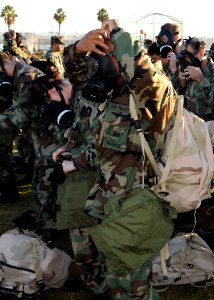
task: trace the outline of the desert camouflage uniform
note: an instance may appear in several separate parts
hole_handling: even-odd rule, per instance
[[[50,48],[45,55],[45,57],[49,66],[52,67],[56,68],[56,69],[59,73],[62,79],[63,77],[64,79],[65,72],[62,60],[62,55],[60,51],[56,52],[55,52]]]
[[[101,113],[93,121],[84,138],[85,143],[85,151],[78,157],[73,157],[73,160],[78,169],[89,169],[94,166],[97,171],[97,181],[89,196],[86,206],[86,211],[100,223],[104,217],[104,206],[112,196],[122,194],[127,189],[141,186],[142,182],[142,166],[145,159],[142,152],[139,137],[131,121],[129,109],[129,93],[128,88],[125,88],[121,96],[115,97],[109,102],[102,105]],[[149,142],[155,147],[154,132],[162,134],[172,114],[177,97],[168,79],[163,75],[162,71],[158,70],[152,65],[148,56],[144,56],[139,51],[139,46],[128,33],[120,29],[111,37],[115,44],[115,53],[118,60],[120,61],[124,77],[129,83],[138,108],[141,109],[141,124],[143,129],[148,132],[152,140]],[[88,228],[83,231],[79,230],[73,231],[74,249],[77,253],[77,258],[85,267],[87,271],[87,260],[84,259],[83,253],[87,253],[91,258],[95,265],[99,266],[100,275],[98,279],[102,278],[101,273],[103,270],[114,299],[158,299],[158,295],[153,290],[148,288],[148,278],[151,271],[151,260],[146,263],[141,269],[126,276],[118,278],[111,271],[106,269],[104,262],[99,256],[89,236]],[[96,278],[95,273],[91,267],[90,277],[85,274],[84,280],[89,287],[94,287],[94,292],[99,294],[100,290],[96,292]],[[89,245],[92,251],[86,251],[87,240]],[[71,69],[74,62],[70,61]],[[91,278],[91,285],[87,278]]]

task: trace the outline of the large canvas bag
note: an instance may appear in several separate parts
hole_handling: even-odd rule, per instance
[[[175,210],[167,204],[164,204],[150,189],[134,188],[136,189],[126,191],[124,194],[112,197],[106,205],[104,210],[105,214],[105,218],[102,224],[90,228],[90,233],[95,244],[99,251],[103,253],[108,267],[112,272],[118,276],[123,276],[139,269],[144,263],[155,255],[161,249],[171,236],[174,227],[171,221],[171,217],[175,217]]]
[[[157,183],[151,189],[161,198],[163,198],[167,201],[175,208],[177,212],[186,212],[198,208],[200,205],[202,200],[211,197],[209,192],[214,172],[214,157],[209,132],[205,121],[183,108],[183,96],[178,96],[177,108],[176,113],[170,127],[168,129],[164,134],[164,140],[162,148],[162,155],[156,162],[142,131],[139,131],[139,133],[143,146],[153,168],[157,176]],[[131,105],[131,111],[134,119],[138,120],[133,96],[131,95],[130,99]]]
[[[151,285],[155,287],[162,287],[170,285],[191,284],[199,287],[204,286],[214,285],[214,255],[211,249],[201,237],[194,233],[190,234],[181,234],[169,240],[169,241],[163,248],[158,255],[153,258],[152,267],[152,274]]]
[[[17,229],[12,229],[1,235],[0,240],[0,294],[10,294],[18,297],[19,298],[33,298],[45,288],[57,288],[62,287],[69,275],[68,269],[72,258],[63,251],[56,248],[52,249],[48,248],[44,242],[33,233],[29,231],[21,232]]]
[[[70,173],[62,184],[59,184],[57,191],[57,203],[59,208],[57,212],[57,229],[59,230],[66,229],[70,229],[80,227],[89,226],[94,224],[92,217],[85,213],[85,204],[88,197],[89,192],[95,183],[96,177],[96,171],[77,171]]]

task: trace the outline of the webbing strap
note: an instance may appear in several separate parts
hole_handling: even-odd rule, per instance
[[[184,99],[183,95],[179,95],[181,96],[178,96],[178,104],[176,116],[175,121],[175,123],[173,127],[171,139],[168,147],[166,155],[167,159],[166,160],[166,164],[163,170],[163,172],[159,181],[158,180],[158,184],[162,184],[163,183],[167,180],[169,173],[170,172],[174,156],[176,147],[176,143],[177,141],[179,128],[182,121],[183,113],[183,103]]]
[[[145,151],[152,166],[154,171],[158,177],[159,175],[160,177],[160,173],[156,162],[154,158],[153,154],[147,141],[144,136],[142,129],[139,127],[135,129],[139,135],[141,143],[141,145],[143,153]],[[137,114],[135,102],[132,94],[130,94],[129,101],[129,105],[131,116],[135,122],[138,122],[139,120]]]
[[[43,280],[43,276],[40,263],[40,259],[44,258],[43,257],[43,248],[41,246],[41,241],[37,240],[35,240],[32,251],[32,256],[34,260],[35,274],[37,283],[38,282],[42,282]]]

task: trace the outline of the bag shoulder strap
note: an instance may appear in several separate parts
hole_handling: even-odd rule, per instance
[[[170,171],[172,164],[175,152],[177,139],[178,137],[179,128],[182,121],[183,113],[183,107],[184,99],[183,95],[179,95],[178,97],[177,114],[176,112],[175,122],[173,128],[172,135],[167,149],[166,158],[167,156],[166,164],[161,175],[161,177],[158,182],[158,184],[161,184],[166,181]]]
[[[139,123],[139,119],[137,115],[137,112],[135,103],[134,98],[132,94],[130,94],[129,101],[129,105],[131,116],[135,122],[135,126],[136,130],[139,135],[141,143],[142,150],[143,152],[145,151],[156,175],[159,176],[160,174],[157,164],[154,158],[153,154],[147,141],[144,136],[142,129]]]

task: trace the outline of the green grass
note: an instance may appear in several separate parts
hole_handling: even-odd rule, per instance
[[[12,220],[22,212],[29,209],[38,209],[37,205],[35,204],[31,194],[31,185],[26,185],[24,186],[20,186],[19,189],[21,195],[21,199],[19,203],[14,204],[10,204],[0,205],[0,234],[13,227]],[[187,285],[183,286],[171,286],[165,291],[160,294],[162,300],[214,300],[214,287],[204,288],[197,288]],[[91,299],[88,294],[82,292],[74,294],[69,292],[62,288],[63,289],[59,289],[47,290],[45,291],[35,299],[39,300],[87,300]],[[72,253],[68,231],[61,231],[60,238],[57,247],[65,251],[72,256]],[[78,274],[77,270],[73,264],[71,267],[71,274],[70,278],[78,278]],[[12,300],[17,298],[9,297],[3,299],[6,300]]]

